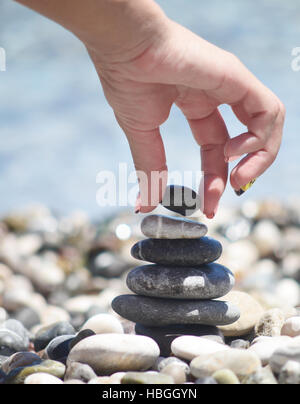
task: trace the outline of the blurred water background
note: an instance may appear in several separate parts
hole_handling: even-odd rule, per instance
[[[61,214],[76,209],[86,210],[91,217],[98,217],[111,212],[110,208],[100,208],[96,202],[96,174],[103,169],[117,172],[119,162],[126,162],[133,168],[127,141],[118,126],[101,90],[95,71],[82,44],[68,32],[59,26],[10,0],[0,0],[0,46],[6,49],[7,57],[7,72],[0,72],[0,213],[35,202],[42,202]],[[257,183],[244,199],[261,199],[265,198],[284,199],[300,195],[299,130],[300,125],[299,108],[300,73],[292,71],[292,49],[300,46],[300,0],[235,0],[202,2],[198,0],[159,0],[158,2],[170,17],[189,28],[209,41],[234,53],[245,63],[252,72],[278,95],[286,105],[288,112],[283,145],[279,157],[274,165]],[[180,112],[175,107],[169,120],[162,128],[170,170],[198,170],[200,165],[198,149]],[[221,108],[232,137],[244,131],[228,108]],[[229,187],[222,203],[232,205],[240,201]]]

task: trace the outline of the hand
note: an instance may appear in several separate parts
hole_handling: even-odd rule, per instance
[[[167,180],[167,170],[165,152],[159,128],[168,118],[172,105],[176,104],[186,117],[197,144],[201,147],[202,167],[204,174],[204,212],[208,218],[213,218],[216,213],[219,201],[226,187],[229,162],[246,155],[231,173],[231,185],[236,191],[262,174],[274,161],[280,148],[285,114],[284,106],[276,96],[251,74],[235,56],[214,46],[166,17],[153,0],[85,0],[44,1],[38,0],[17,0],[54,19],[72,31],[84,42],[93,60],[101,81],[106,97],[129,141],[136,169],[148,176],[148,184],[140,180],[141,195],[140,210],[144,213],[152,211],[162,198]],[[230,105],[235,115],[247,128],[247,132],[231,140],[218,108],[222,104]],[[151,173],[157,171],[163,174],[160,185],[151,184]],[[182,158],[188,157],[182,151]]]
[[[277,97],[253,76],[235,56],[215,47],[182,27],[170,21],[165,21],[164,32],[158,26],[158,36],[153,38],[153,43],[145,49],[133,60],[123,59],[121,63],[98,60],[97,50],[91,52],[107,98],[115,113],[117,120],[127,136],[131,149],[136,169],[146,173],[150,179],[152,171],[166,172],[167,168],[164,148],[159,128],[168,118],[172,105],[176,103],[187,119],[197,144],[201,146],[202,166],[205,175],[204,180],[205,199],[204,212],[208,218],[213,218],[216,213],[219,201],[225,189],[228,175],[228,163],[246,154],[245,158],[231,172],[231,186],[237,190],[262,174],[274,161],[280,148],[285,112],[284,107]],[[247,132],[230,140],[226,126],[218,110],[220,104],[229,104],[237,117],[248,129]],[[148,196],[158,192],[156,200],[160,201],[164,191],[165,180],[159,189],[154,189],[149,185]],[[140,208],[143,213],[151,211],[155,207],[145,201]],[[141,186],[141,201],[147,190]],[[182,158],[188,157],[182,151]]]

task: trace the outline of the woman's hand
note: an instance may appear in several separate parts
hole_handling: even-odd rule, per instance
[[[164,148],[159,127],[168,119],[171,107],[176,103],[187,119],[197,144],[201,147],[202,167],[204,174],[204,212],[208,218],[213,218],[217,210],[218,204],[226,186],[228,174],[228,163],[242,156],[246,155],[231,173],[231,186],[237,190],[262,174],[274,161],[280,148],[285,114],[284,106],[276,96],[248,71],[244,65],[233,55],[209,43],[166,17],[153,0],[128,0],[70,1],[20,0],[23,4],[27,4],[54,19],[71,30],[85,43],[97,70],[107,99],[114,111],[117,120],[127,136],[137,171],[147,173],[148,184],[140,180],[141,191],[140,210],[144,213],[152,211],[162,198],[167,179],[167,168]],[[218,108],[222,104],[230,105],[235,115],[247,128],[246,132],[231,140]],[[156,171],[162,174],[161,186],[151,184],[151,173]],[[71,20],[67,13],[59,9],[67,4],[68,3],[76,17]],[[182,159],[189,158],[182,150]]]

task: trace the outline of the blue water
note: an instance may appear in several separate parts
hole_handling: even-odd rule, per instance
[[[133,168],[127,142],[103,96],[95,71],[82,44],[69,33],[59,26],[10,0],[0,0],[0,47],[5,48],[7,56],[7,71],[0,74],[0,213],[37,201],[41,202],[62,213],[75,209],[84,209],[92,216],[99,216],[109,211],[96,205],[96,175],[101,170],[117,170],[119,162],[127,162]],[[235,53],[254,73],[282,99],[288,110],[283,146],[276,163],[257,183],[246,198],[260,198],[264,197],[285,198],[300,194],[300,159],[299,116],[300,72],[294,72],[291,67],[293,47],[300,47],[300,0],[226,0],[213,0],[206,2],[195,0],[159,0],[158,2],[170,17],[217,45]],[[200,165],[198,149],[180,112],[174,108],[169,121],[162,128],[170,170],[198,170]],[[226,107],[222,109],[230,133],[233,137],[244,130]],[[237,198],[229,187],[224,198],[224,203],[237,203]]]

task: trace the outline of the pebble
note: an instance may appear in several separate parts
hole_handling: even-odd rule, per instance
[[[293,337],[297,337],[300,336],[300,317],[293,317],[288,319],[287,319],[284,324],[281,331],[281,335]]]
[[[295,385],[299,385],[300,383],[300,363],[295,361],[288,361],[282,368],[280,373],[279,376],[279,384]]]
[[[122,384],[156,384],[154,385],[161,384],[174,384],[174,379],[169,375],[155,372],[151,373],[145,372],[147,373],[133,372],[129,372],[125,374],[126,375],[122,378],[121,383]]]
[[[277,349],[273,354],[270,359],[270,364],[272,369],[274,373],[279,374],[281,370],[286,364],[289,361],[294,361],[298,363],[300,363],[300,338],[298,337],[293,339],[290,343]]]
[[[131,254],[136,259],[162,265],[173,266],[191,267],[195,266],[197,267],[204,264],[211,263],[219,259],[222,253],[222,246],[218,241],[207,237],[203,237],[198,239],[186,240],[147,239],[140,241],[133,246],[131,250]]]
[[[85,330],[88,329],[94,331],[95,334],[103,334],[107,333],[114,334],[114,333],[119,334],[123,334],[124,332],[123,327],[121,323],[115,316],[108,314],[102,313],[104,314],[99,314],[94,316],[87,320],[87,322],[82,326],[81,330]]]
[[[217,382],[218,384],[223,385],[239,385],[240,383],[238,378],[237,377],[231,370],[227,369],[223,369],[215,372],[212,376]]]
[[[202,337],[188,336],[184,336],[178,338],[174,340],[171,346],[172,353],[176,356],[184,359],[190,361],[197,357],[201,355],[211,355],[217,352],[228,350],[231,349],[226,346]]]
[[[219,383],[212,377],[201,377],[203,378],[198,378],[195,382],[195,384],[204,385],[216,385]]]
[[[69,348],[70,350],[81,341],[86,338],[90,337],[94,335],[96,335],[94,331],[87,329],[80,331],[73,339],[69,344]]]
[[[164,207],[170,211],[174,212],[183,216],[190,216],[201,208],[201,203],[200,196],[196,192],[191,189],[187,187],[175,185],[168,185],[166,189],[164,196],[161,203]]]
[[[87,384],[79,380],[73,379],[75,380],[68,380],[64,382],[64,384],[69,385],[83,385]]]
[[[58,385],[63,384],[62,380],[61,380],[58,378],[49,374],[43,373],[35,373],[37,374],[33,374],[27,377],[26,378],[24,382],[25,385]]]
[[[87,338],[79,342],[71,351],[68,358],[68,365],[73,361],[88,364],[97,374],[104,375],[110,375],[117,372],[128,371],[144,371],[150,369],[158,358],[160,353],[158,345],[154,341],[148,337],[124,334],[103,334]]]
[[[29,341],[27,336],[25,340],[13,331],[6,329],[0,329],[0,355],[9,357],[15,353],[23,351],[27,351],[29,347]]]
[[[71,362],[67,367],[64,380],[66,381],[71,380],[79,380],[85,383],[87,383],[93,379],[97,378],[97,375],[89,365],[76,362]]]
[[[173,325],[161,327],[152,327],[144,326],[140,324],[136,324],[135,329],[135,333],[138,335],[143,335],[152,338],[158,345],[161,351],[161,355],[166,357],[170,356],[171,352],[171,345],[174,340],[179,337],[191,335],[195,336],[204,337],[219,343],[222,344],[224,343],[224,338],[222,334],[218,328],[214,326],[194,325]]]
[[[225,337],[240,337],[248,334],[252,331],[264,312],[260,304],[252,297],[248,294],[244,292],[233,291],[222,297],[222,299],[231,303],[238,307],[241,313],[239,320],[232,324],[224,327],[219,327]]]
[[[187,377],[186,373],[184,369],[181,365],[174,362],[164,367],[162,371],[161,370],[161,374],[164,374],[170,376],[173,380],[175,384],[182,384],[186,382],[187,381]]]
[[[148,265],[136,268],[130,272],[127,278],[127,285],[130,290],[136,294],[144,296],[177,299],[202,299],[202,300],[219,298],[229,293],[235,283],[234,276],[228,269],[223,266],[214,263],[195,268],[170,267],[166,267],[158,265]]]
[[[237,340],[232,341],[230,347],[234,349],[243,349],[247,350],[250,346],[250,342],[246,340],[241,339],[237,339]]]
[[[190,370],[189,365],[185,362],[173,356],[172,357],[164,358],[161,359],[157,365],[157,368],[158,372],[163,372],[165,368],[170,366],[174,365],[177,367],[181,367],[183,370],[186,376],[190,375]]]
[[[74,335],[63,335],[55,338],[48,344],[45,351],[48,358],[48,359],[55,360],[61,362],[65,364],[66,362],[67,357],[70,351],[70,344],[73,340],[74,339]]]
[[[24,307],[14,312],[10,317],[16,320],[17,320],[22,323],[25,328],[29,330],[40,323],[40,317],[38,313],[33,309],[29,307]]]
[[[6,329],[11,331],[18,335],[23,341],[25,346],[29,346],[29,333],[25,328],[21,322],[13,319],[10,319],[1,324],[1,328],[0,329]]]
[[[49,343],[55,338],[59,336],[68,335],[75,335],[76,333],[72,325],[67,322],[59,322],[50,325],[39,330],[36,336],[35,335],[34,343],[35,351],[38,352],[46,348]]]
[[[33,365],[40,364],[42,361],[39,356],[34,353],[30,352],[18,352],[13,355],[6,360],[2,365],[2,370],[7,374],[8,374],[14,369]]]
[[[149,238],[160,239],[195,239],[203,237],[207,234],[208,230],[206,225],[191,220],[174,217],[165,216],[161,215],[147,215],[143,220],[141,224],[141,230],[144,235]]]
[[[201,377],[205,377],[212,376],[216,371],[224,369],[228,369],[232,371],[239,379],[255,372],[261,368],[261,363],[258,357],[255,353],[243,350],[231,349],[216,352],[210,355],[204,354],[195,358],[191,363],[191,372],[195,378]]]
[[[249,350],[256,353],[262,362],[264,366],[269,364],[271,358],[274,352],[282,346],[289,344],[292,340],[288,337],[258,337],[253,341],[251,346]]]
[[[275,377],[272,372],[271,368],[268,366],[265,367],[260,369],[244,378],[242,381],[242,384],[249,385],[277,385],[278,383]]]
[[[41,373],[46,373],[59,378],[62,379],[65,373],[65,367],[62,363],[50,360],[45,360],[39,364],[32,366],[17,368],[11,371],[8,375],[6,381],[7,384],[23,384],[26,378],[32,374]]]
[[[212,300],[197,301],[193,300],[167,300],[158,298],[154,299],[147,297],[131,295],[119,296],[113,300],[112,305],[113,310],[121,316],[131,321],[148,326],[162,326],[174,324],[191,324],[214,325],[224,325],[233,323],[239,319],[240,313],[238,308],[230,303]]]
[[[285,316],[283,311],[279,309],[273,309],[264,313],[259,320],[255,328],[255,332],[257,336],[261,336],[276,337],[281,335],[281,330],[285,321]]]

